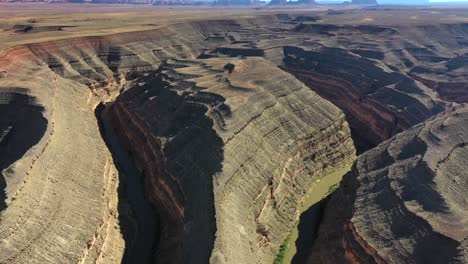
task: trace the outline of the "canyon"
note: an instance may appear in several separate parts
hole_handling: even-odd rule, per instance
[[[325,6],[308,10],[286,9],[166,10],[131,10],[81,7],[72,13],[63,6],[33,18],[33,9],[0,20],[2,47],[0,58],[0,170],[0,263],[275,263],[289,234],[297,225],[309,225],[314,234],[300,233],[297,242],[310,235],[309,243],[296,246],[302,263],[468,263],[466,251],[467,178],[463,171],[466,162],[467,70],[468,17],[465,10],[442,8],[427,9],[363,7],[332,10]],[[328,196],[312,222],[304,221],[310,195]],[[335,183],[329,178],[344,179],[332,195]]]
[[[466,141],[468,107],[456,107],[437,117],[407,130],[360,156],[354,168],[344,179],[340,187],[329,203],[308,263],[466,263],[468,259],[466,252],[467,242],[467,201],[464,189],[467,185],[466,164],[464,160],[468,152]]]

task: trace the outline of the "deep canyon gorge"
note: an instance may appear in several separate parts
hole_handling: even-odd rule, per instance
[[[79,26],[63,29],[63,39],[50,32],[35,39],[40,32],[16,32],[11,25],[2,25],[2,39],[8,34],[19,43],[3,47],[0,57],[0,168],[0,263],[275,263],[292,230],[309,226],[310,233],[300,233],[297,242],[310,235],[307,246],[297,245],[298,255],[292,263],[468,263],[468,173],[468,107],[468,16],[465,9],[376,8],[361,9],[271,10],[243,10],[203,16],[195,11],[152,11],[156,12],[194,12],[183,19],[166,17],[151,25],[152,15],[141,13],[141,20],[152,29],[130,28],[118,32],[119,25],[104,26],[97,35],[78,34]],[[309,196],[324,190],[329,197],[314,210],[312,222],[306,218]],[[87,23],[97,18],[83,17],[77,24]],[[128,14],[115,13],[123,20],[125,16],[140,16],[135,12]],[[339,185],[327,180],[332,177],[343,179]]]

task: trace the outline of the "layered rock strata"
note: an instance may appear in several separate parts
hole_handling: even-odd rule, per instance
[[[456,107],[433,119],[412,128],[398,135],[360,156],[352,172],[344,178],[339,189],[332,197],[329,203],[308,263],[467,263],[468,213],[468,203],[466,193],[468,178],[466,173],[468,153],[467,141],[468,135],[468,107]]]
[[[356,141],[361,152],[373,147],[394,135],[442,111],[447,107],[448,97],[417,77],[413,71],[419,67],[429,66],[431,61],[441,62],[455,56],[463,50],[463,43],[447,45],[443,40],[455,40],[467,37],[460,25],[440,25],[438,29],[451,32],[439,39],[421,38],[420,35],[429,35],[430,29],[424,26],[389,25],[381,25],[377,22],[369,24],[334,24],[327,15],[303,14],[299,15],[278,15],[277,20],[269,22],[270,27],[252,27],[243,25],[239,30],[228,33],[236,40],[205,53],[200,57],[207,58],[212,57],[261,56],[273,62],[296,77],[321,96],[340,107],[346,114]],[[452,85],[450,89],[455,94],[463,88]],[[444,70],[439,74],[448,79],[451,75],[444,75]],[[339,18],[340,14],[332,17]],[[416,36],[421,39],[413,40]]]
[[[136,86],[119,97],[113,109],[116,128],[128,147],[144,175],[147,194],[159,210],[163,224],[156,261],[180,263],[189,261],[193,263],[263,263],[272,262],[276,252],[296,219],[299,202],[318,178],[352,161],[354,156],[354,149],[347,124],[342,113],[333,105],[319,97],[289,74],[283,72],[270,63],[260,58],[246,59],[214,59],[183,61],[173,60],[148,76],[138,80]],[[232,72],[223,68],[231,64]]]
[[[34,145],[24,153],[19,161],[14,161],[2,172],[6,181],[7,207],[1,212],[0,223],[0,263],[66,263],[73,262],[92,263],[98,261],[111,263],[121,259],[124,243],[121,238],[118,223],[116,192],[118,181],[112,160],[100,135],[93,110],[96,99],[91,96],[88,87],[59,77],[47,68],[30,54],[27,61],[18,59],[11,63],[3,62],[2,69],[9,72],[9,77],[1,79],[2,87],[10,87],[14,83],[21,83],[25,89],[13,88],[16,98],[38,98],[34,100],[10,100],[9,105],[15,107],[17,111],[11,112],[16,116],[11,124],[11,128],[2,140],[2,144],[10,144],[10,154],[20,150],[27,141],[18,142],[18,137],[24,138],[23,133],[37,133],[28,144]],[[12,88],[2,88],[2,96]],[[21,114],[23,108],[27,115]]]
[[[82,38],[34,44],[10,49],[5,52],[0,61],[1,73],[1,106],[11,113],[1,120],[2,138],[1,147],[14,154],[2,159],[2,186],[6,186],[5,194],[0,196],[7,199],[0,216],[0,263],[64,263],[79,262],[86,263],[101,262],[115,263],[121,260],[126,246],[131,248],[132,241],[124,241],[123,233],[126,228],[121,226],[120,219],[121,208],[129,208],[124,199],[118,200],[119,176],[112,157],[101,137],[94,109],[99,103],[113,100],[124,88],[127,79],[132,79],[133,75],[152,70],[169,57],[194,57],[210,43],[222,43],[225,38],[210,35],[210,31],[205,31],[207,23],[179,24],[173,27],[150,32],[146,35],[129,33],[114,36]],[[29,142],[22,140],[22,133],[29,133],[34,129],[37,136],[31,136]],[[227,28],[236,24],[219,22],[219,26]],[[132,214],[132,210],[123,209],[125,214]],[[14,106],[17,112],[9,111]],[[22,88],[14,87],[20,83]],[[197,44],[205,41],[205,45]],[[179,35],[175,32],[185,32]]]
[[[445,108],[445,104],[429,92],[424,91],[414,80],[403,74],[395,71],[389,71],[374,60],[383,55],[369,51],[354,50],[352,54],[344,49],[326,47],[317,45],[313,48],[289,47],[284,47],[284,69],[293,74],[319,94],[334,103],[345,111],[357,140],[363,145],[363,149],[369,148],[412,126],[440,112]]]

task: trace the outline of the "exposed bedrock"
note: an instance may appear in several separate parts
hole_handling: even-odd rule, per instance
[[[126,243],[120,263],[150,263],[153,257],[153,249],[156,245],[155,241],[158,236],[158,228],[159,224],[156,213],[152,205],[145,196],[145,190],[141,174],[136,167],[125,148],[120,142],[116,133],[113,127],[111,118],[108,112],[113,103],[102,103],[97,106],[95,111],[101,134],[107,145],[110,151],[119,176],[119,185],[117,191],[119,201],[118,208],[119,212],[118,219],[122,237]],[[114,249],[111,250],[119,251]]]
[[[406,51],[402,50],[402,54],[406,57],[409,67],[408,71],[410,76],[432,89],[439,95],[442,100],[453,102],[463,103],[468,102],[468,80],[466,75],[468,62],[467,57],[466,48],[468,44],[468,23],[449,23],[451,24],[429,25],[414,27],[406,27],[401,30],[404,35],[408,36],[408,42],[403,46]],[[411,41],[411,35],[417,35],[416,41]]]
[[[360,156],[353,170],[343,180],[340,187],[328,204],[309,263],[466,263],[468,259],[467,249],[468,225],[468,202],[465,188],[468,184],[467,168],[468,148],[468,108],[464,106],[451,109],[392,138]]]
[[[2,92],[14,94],[6,107],[13,121],[12,129],[6,134],[5,143],[15,143],[14,150],[18,151],[28,143],[28,150],[15,153],[17,159],[6,172],[7,207],[0,214],[0,263],[68,263],[72,262],[87,263],[99,261],[110,263],[120,259],[123,245],[117,219],[116,189],[118,181],[112,161],[101,137],[93,111],[96,98],[92,97],[87,86],[61,78],[42,65],[38,59],[23,49],[12,63],[2,61],[1,69],[8,72],[8,78],[1,78]],[[21,83],[27,90],[10,89],[12,83]],[[14,112],[8,109],[8,105],[15,106]]]
[[[468,68],[468,54],[463,54],[450,59],[447,59],[442,63],[423,65],[415,67],[411,70],[411,75],[413,78],[418,80],[438,93],[443,100],[460,103],[464,103],[468,102],[468,76],[466,72]]]
[[[158,209],[162,223],[162,232],[155,257],[157,261],[176,263],[188,262],[193,263],[266,263],[271,262],[297,217],[297,206],[314,181],[327,173],[354,160],[354,148],[344,116],[336,107],[319,97],[295,78],[262,59],[231,60],[215,58],[215,59],[184,61],[172,60],[158,70],[137,81],[136,86],[120,96],[112,109],[116,128],[144,175],[147,188],[147,194]],[[232,72],[223,69],[228,62],[235,66]]]
[[[306,50],[299,47],[284,47],[284,68],[306,84],[313,90],[342,109],[347,115],[351,128],[356,136],[355,139],[362,149],[367,149],[389,138],[395,134],[434,115],[444,109],[444,104],[430,99],[425,102],[411,95],[424,93],[416,85],[412,79],[400,73],[386,71],[373,61],[362,56],[355,56],[343,49],[323,47],[317,49]]]
[[[157,208],[161,219],[161,227],[156,256],[156,261],[166,263],[183,263],[189,260],[195,263],[207,262],[213,245],[215,232],[214,211],[214,205],[212,191],[212,176],[221,170],[221,159],[223,155],[223,143],[212,128],[213,122],[205,114],[207,110],[203,105],[192,103],[189,98],[178,95],[176,91],[169,89],[169,84],[163,80],[161,75],[155,77],[152,73],[148,79],[140,80],[148,84],[133,88],[118,99],[117,103],[113,107],[113,114],[114,124],[141,170],[148,196]],[[185,244],[186,250],[182,249]]]

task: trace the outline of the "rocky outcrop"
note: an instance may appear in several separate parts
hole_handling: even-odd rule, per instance
[[[411,126],[418,123],[443,110],[444,103],[431,100],[425,102],[415,97],[409,90],[413,89],[417,93],[419,89],[413,80],[400,73],[386,71],[380,67],[371,59],[366,58],[368,54],[360,52],[360,57],[350,54],[342,49],[323,47],[313,50],[307,50],[297,47],[284,47],[284,68],[306,84],[323,97],[339,106],[347,114],[350,125],[356,135],[355,139],[365,148],[372,147]]]
[[[312,92],[300,82],[263,59],[257,58],[243,60],[213,59],[189,61],[174,60],[148,76],[138,80],[138,84],[119,98],[113,109],[116,127],[144,174],[148,195],[159,210],[162,222],[162,233],[155,261],[182,263],[189,260],[193,263],[227,263],[272,262],[276,252],[297,217],[298,203],[316,179],[353,160],[354,150],[344,115],[335,107]],[[225,65],[233,65],[231,74]]]
[[[327,207],[314,248],[309,260],[310,263],[463,263],[468,262],[467,245],[467,213],[468,205],[465,189],[468,183],[466,160],[468,156],[467,137],[468,107],[456,107],[433,119],[412,128],[398,135],[360,156],[352,172],[344,178],[339,189],[332,197]]]

